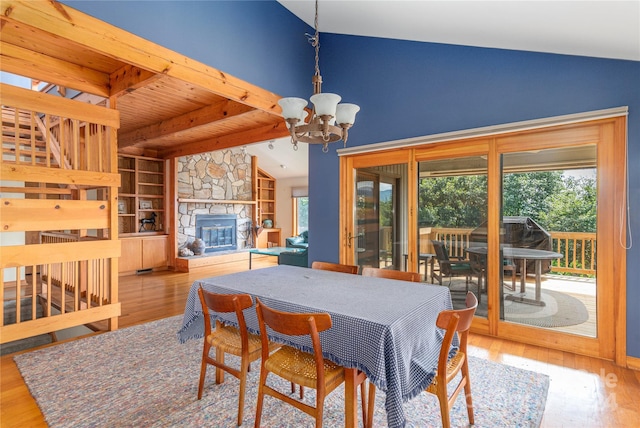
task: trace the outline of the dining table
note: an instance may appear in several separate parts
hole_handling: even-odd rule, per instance
[[[438,313],[452,308],[451,294],[447,287],[292,266],[280,265],[197,280],[192,285],[186,302],[182,326],[178,333],[178,339],[183,343],[188,340],[203,337],[203,313],[197,291],[201,285],[205,290],[223,294],[246,293],[275,309],[290,312],[328,312],[332,319],[332,327],[320,334],[323,353],[326,358],[345,368],[345,427],[356,427],[358,423],[357,388],[366,378],[386,394],[385,405],[388,427],[402,427],[407,424],[402,404],[415,397],[431,384],[437,367],[438,356],[444,334],[435,324]],[[271,331],[270,340],[286,344],[308,352],[312,350],[311,343],[308,337],[281,336]],[[244,311],[247,328],[251,333],[260,334],[255,307]],[[234,314],[211,313],[211,317],[232,325],[238,325]],[[458,345],[456,339],[452,353]]]
[[[520,270],[521,278],[520,295],[506,295],[505,299],[522,303],[539,306],[545,306],[545,302],[541,298],[541,289],[542,261],[547,260],[553,260],[562,258],[563,254],[548,250],[530,248],[510,247],[506,247],[501,248],[504,258],[522,261]],[[535,290],[533,299],[526,296],[527,261],[532,259],[535,263]],[[477,247],[471,246],[465,250],[471,254],[481,255],[486,257],[487,253],[487,247]]]

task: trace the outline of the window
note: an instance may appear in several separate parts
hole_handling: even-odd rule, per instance
[[[308,206],[309,198],[305,196],[306,197],[293,197],[293,227],[292,229],[296,235],[300,235],[303,232],[308,230]]]

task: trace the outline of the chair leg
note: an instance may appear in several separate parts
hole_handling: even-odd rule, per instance
[[[241,361],[240,382],[240,387],[238,401],[238,408],[237,425],[240,426],[242,425],[244,404],[247,379],[247,375],[249,368],[249,364],[246,360]]]
[[[437,396],[439,401],[441,414],[442,426],[444,428],[450,428],[450,416],[448,398],[446,389],[438,389]]]
[[[261,368],[260,375],[260,379],[258,391],[256,412],[255,419],[254,428],[260,428],[261,416],[263,407],[264,395],[264,386],[266,382],[267,373],[262,366]]]
[[[323,416],[325,396],[317,391],[316,403],[315,420],[315,424],[316,428],[322,428],[323,424]]]
[[[462,367],[462,375],[465,380],[465,384],[464,388],[467,407],[467,411],[469,419],[470,425],[474,425],[474,419],[473,406],[470,381],[467,356],[465,356],[465,360]]]
[[[225,371],[220,368],[216,367],[216,384],[220,384],[224,382],[224,372]],[[216,349],[216,360],[223,364],[225,363],[225,356],[224,352],[217,348]]]
[[[205,342],[203,349],[203,352],[201,364],[201,369],[199,383],[197,399],[200,400],[202,396],[203,391],[203,387],[206,374],[207,364],[207,359],[209,352],[210,348],[209,344]]]

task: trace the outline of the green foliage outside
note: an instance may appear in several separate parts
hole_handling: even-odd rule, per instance
[[[308,230],[308,219],[309,197],[297,197],[297,229],[298,227],[297,233],[298,235],[307,230]]]
[[[531,217],[546,230],[569,232],[596,232],[596,187],[595,178],[566,176],[560,170],[550,172],[530,172],[505,175],[503,185],[503,216],[524,216]],[[474,175],[431,178],[421,179],[419,187],[419,211],[418,216],[420,226],[460,228],[474,228],[486,221],[487,215],[487,175]]]
[[[565,232],[584,232],[595,233],[597,200],[595,177],[566,175],[560,171],[505,174],[503,184],[503,216],[526,216],[532,218],[543,228],[548,231]],[[487,177],[483,175],[428,178],[422,179],[419,185],[419,226],[424,227],[461,228],[475,228],[487,220]],[[569,260],[569,265],[578,268],[590,262],[591,247],[584,248],[587,260]],[[566,243],[560,242],[560,251],[569,255],[582,253],[582,248],[573,249],[574,242],[569,243],[570,249],[565,248]],[[575,244],[581,246],[581,242]]]

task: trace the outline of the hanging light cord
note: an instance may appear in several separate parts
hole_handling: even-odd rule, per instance
[[[319,51],[320,45],[319,41],[318,18],[318,1],[316,1],[315,8],[315,17],[314,22],[315,34],[313,35],[306,33],[305,34],[307,37],[308,41],[315,49],[315,68],[314,75],[312,80],[313,88],[314,89],[313,94],[317,94],[322,92],[321,90],[322,78],[320,74],[319,61]]]

